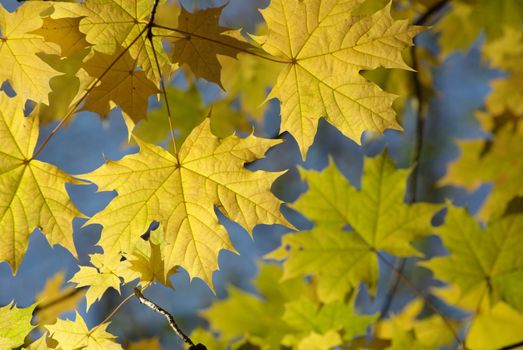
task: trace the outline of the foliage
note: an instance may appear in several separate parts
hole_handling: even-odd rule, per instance
[[[161,349],[159,338],[138,340],[119,339],[109,331],[112,316],[133,296],[165,318],[190,349],[234,349],[433,349],[450,346],[466,349],[507,349],[523,342],[523,262],[521,153],[523,4],[520,0],[384,1],[358,0],[273,0],[260,12],[264,22],[254,34],[228,27],[220,20],[224,6],[192,10],[168,0],[90,0],[82,1],[25,1],[12,13],[0,6],[0,183],[0,259],[16,274],[28,249],[30,235],[38,228],[51,245],[60,245],[78,258],[73,233],[73,218],[85,219],[84,226],[96,224],[103,228],[95,249],[63,287],[64,273],[53,276],[29,307],[16,307],[13,302],[0,307],[0,349]],[[472,45],[479,46],[483,60],[503,74],[494,79],[477,117],[489,139],[457,141],[461,156],[450,163],[447,174],[428,186],[460,187],[472,192],[488,183],[492,188],[477,215],[450,202],[451,196],[422,196],[423,158],[431,155],[424,140],[431,132],[427,125],[430,94],[437,93],[431,66],[443,64],[447,56]],[[169,313],[141,293],[156,282],[175,289],[170,276],[182,270],[214,290],[213,275],[219,268],[219,252],[236,250],[224,225],[226,221],[238,224],[252,236],[256,225],[280,225],[288,230],[280,245],[266,256],[255,282],[256,294],[230,286],[227,299],[216,301],[200,314],[209,327],[195,329],[190,340]],[[104,119],[115,110],[120,110],[134,152],[83,174],[71,174],[42,159],[42,151],[78,112],[91,111]],[[417,122],[414,139],[402,138],[411,165],[397,167],[392,148],[365,156],[361,178],[348,180],[343,165],[349,155],[334,159],[321,171],[309,169],[311,151],[321,119],[363,149],[393,130],[407,129],[407,116],[414,108]],[[274,188],[291,177],[295,169],[263,167],[263,163],[291,136],[296,140],[300,178],[307,190],[294,202],[284,204]],[[70,185],[89,186],[95,184],[99,191],[116,193],[107,207],[88,218],[78,209],[68,190]],[[130,287],[134,291],[100,323],[89,328],[77,304],[85,297],[87,310],[105,297],[110,289],[120,292]],[[265,139],[262,125],[271,98],[279,101],[281,120],[279,134]],[[439,48],[414,46],[416,35],[438,33]],[[400,284],[411,292],[396,313],[388,312]],[[419,270],[439,281],[419,287],[416,280]],[[202,85],[221,91],[210,101]],[[40,135],[40,124],[52,124],[52,132]],[[434,235],[443,248],[434,256]],[[75,309],[74,320],[58,318]],[[384,276],[393,276],[394,283],[384,287]],[[381,297],[383,305],[368,307]],[[464,312],[455,313],[443,304]]]

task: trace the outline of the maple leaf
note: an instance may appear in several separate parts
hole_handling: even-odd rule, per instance
[[[412,301],[400,312],[391,316],[390,319],[382,320],[376,326],[376,334],[378,338],[390,340],[393,343],[391,349],[406,349],[427,350],[438,349],[445,346],[449,346],[455,339],[452,331],[447,323],[438,315],[432,315],[428,317],[420,318],[424,307],[424,301],[421,299],[416,299]],[[456,325],[456,332],[458,330]]]
[[[165,243],[163,228],[160,226],[159,228],[150,234],[150,238],[146,241],[138,241],[132,253],[126,256],[130,263],[129,269],[138,273],[140,278],[140,284],[144,286],[152,282],[157,281],[169,287],[173,288],[173,286],[169,279],[169,277],[177,271],[176,266],[169,271],[166,271],[165,256],[166,241]]]
[[[54,77],[48,82],[52,90],[48,97],[50,103],[40,105],[40,111],[39,118],[42,123],[53,121],[57,119],[61,119],[69,112],[71,107],[81,96],[92,82],[93,80],[81,67],[85,58],[91,51],[89,43],[85,39],[85,35],[79,31],[78,27],[80,19],[76,18],[53,19],[49,17],[44,17],[42,27],[32,32],[32,33],[41,35],[46,42],[51,42],[59,45],[61,51],[60,55],[54,54],[39,55],[44,61],[61,74]]]
[[[221,78],[223,85],[229,96],[238,96],[241,105],[241,109],[253,116],[256,120],[261,121],[269,104],[265,103],[267,92],[267,88],[272,87],[277,78],[280,68],[280,64],[267,60],[260,59],[254,56],[243,53],[239,53],[237,63],[232,59],[225,59],[222,61],[222,73]]]
[[[523,273],[523,257],[519,249],[523,244],[523,238],[520,233],[523,226],[523,215],[510,215],[491,222],[486,229],[482,229],[477,221],[467,213],[466,209],[450,207],[444,225],[434,229],[443,241],[450,254],[449,256],[435,258],[422,264],[434,272],[436,278],[451,283],[459,288],[457,299],[458,303],[465,303],[466,307],[474,309],[486,299],[491,299],[489,303],[493,304],[497,301],[504,301],[519,311],[523,311],[523,297],[520,290]]]
[[[412,44],[412,38],[421,31],[421,27],[411,26],[404,20],[394,21],[390,15],[390,3],[383,9],[370,16],[355,16],[351,13],[364,1],[356,0],[351,1],[333,0],[324,1],[306,0],[272,0],[268,8],[261,10],[269,30],[268,35],[257,40],[265,51],[276,57],[283,59],[286,63],[269,97],[276,97],[281,101],[282,131],[289,131],[297,141],[303,158],[313,141],[320,117],[324,117],[344,134],[359,143],[361,135],[365,130],[382,132],[386,129],[402,129],[395,119],[395,114],[391,106],[395,96],[383,91],[376,85],[360,75],[360,71],[379,67],[409,69],[401,56],[402,49]]]
[[[147,37],[146,25],[148,25],[154,2],[149,0],[88,0],[81,4],[75,3],[53,2],[54,11],[50,18],[81,18],[79,25],[80,31],[86,34],[86,40],[93,45],[94,50],[107,55],[118,54],[119,47],[128,48],[130,55],[136,60],[136,64],[143,70],[148,78],[158,84],[163,73],[168,73],[173,69],[163,49],[161,39],[156,36],[152,38],[153,46]],[[160,73],[156,66],[154,51],[158,59],[160,67]]]
[[[292,205],[317,225],[312,231],[295,233],[284,236],[282,246],[267,257],[287,259],[284,264],[284,278],[291,278],[298,275],[311,274],[318,276],[318,292],[320,299],[327,302],[337,300],[345,295],[351,286],[357,286],[362,280],[368,284],[371,294],[375,292],[378,276],[378,251],[383,251],[399,256],[415,256],[420,254],[409,244],[413,239],[431,233],[431,218],[439,206],[425,203],[406,205],[404,201],[406,183],[410,169],[397,169],[384,153],[383,155],[365,160],[361,191],[353,188],[332,163],[320,173],[313,171],[300,171],[310,190]],[[344,231],[348,227],[352,228],[350,232]]]
[[[223,87],[220,79],[221,65],[218,59],[218,55],[236,57],[240,52],[244,52],[253,47],[243,39],[239,31],[228,28],[222,27],[218,23],[221,12],[223,8],[211,8],[195,12],[194,14],[187,11],[182,7],[178,20],[178,26],[174,32],[180,33],[180,37],[175,37],[173,40],[174,48],[172,54],[173,61],[183,65],[188,65],[195,76],[204,78],[209,81],[214,82]]]
[[[248,342],[262,349],[277,349],[281,347],[281,341],[288,332],[295,331],[282,318],[285,311],[285,303],[295,299],[297,295],[301,295],[309,290],[302,278],[291,279],[281,282],[280,278],[282,274],[281,268],[274,265],[262,265],[259,274],[254,283],[262,297],[247,293],[233,286],[228,289],[229,298],[215,302],[208,309],[204,310],[202,314],[214,330],[219,331],[222,339],[237,348],[244,343]]]
[[[47,341],[47,334],[45,334],[41,336],[41,337],[34,341],[27,347],[22,348],[22,349],[31,350],[46,350],[55,349],[55,347],[54,346],[50,346]]]
[[[314,285],[306,283],[303,277],[280,281],[282,273],[280,266],[262,265],[260,273],[255,283],[260,295],[256,296],[233,287],[229,291],[230,297],[226,300],[216,302],[203,313],[213,329],[219,331],[223,339],[233,344],[233,349],[246,342],[257,346],[262,349],[279,349],[283,344],[285,347],[306,349],[307,341],[325,337],[330,340],[337,339],[336,345],[340,345],[343,339],[350,340],[355,336],[364,334],[368,326],[377,317],[373,315],[357,315],[354,310],[354,299],[348,302],[338,301],[327,304],[319,303],[314,297]]]
[[[469,48],[477,37],[483,32],[485,34],[487,44],[499,38],[503,34],[503,30],[508,27],[517,29],[519,31],[521,26],[523,9],[523,3],[518,0],[493,1],[487,0],[474,0],[470,1],[457,1],[452,3],[452,11],[449,11],[445,17],[437,23],[437,28],[441,33],[439,42],[441,49],[441,54],[446,55],[455,50],[461,50]]]
[[[44,289],[37,295],[36,300],[38,307],[35,311],[35,316],[37,317],[39,325],[50,324],[55,322],[58,317],[62,313],[76,308],[77,305],[84,294],[83,292],[72,287],[61,288],[64,281],[65,273],[57,273],[56,275],[46,282]]]
[[[486,105],[489,111],[496,115],[502,115],[507,111],[517,115],[523,115],[523,77],[523,69],[521,63],[523,56],[523,34],[518,26],[517,28],[506,27],[503,36],[496,40],[491,41],[484,46],[483,53],[490,61],[493,66],[504,70],[510,75],[507,77],[496,79],[491,83],[492,90],[486,101]]]
[[[234,136],[220,140],[210,132],[209,120],[205,119],[188,137],[176,155],[172,155],[160,147],[137,140],[141,152],[126,157],[119,161],[111,161],[93,172],[79,176],[97,184],[100,190],[116,190],[119,194],[105,209],[91,218],[88,223],[98,223],[105,226],[99,243],[106,253],[112,251],[131,252],[140,236],[147,230],[151,222],[156,221],[162,225],[166,235],[166,271],[179,264],[187,269],[191,277],[199,277],[212,286],[212,271],[218,268],[217,255],[221,249],[233,249],[225,229],[220,224],[215,212],[215,205],[229,218],[244,226],[250,232],[259,223],[289,225],[279,210],[281,202],[270,193],[270,185],[282,173],[252,172],[244,168],[245,163],[251,162],[263,156],[268,149],[282,141],[257,138],[252,135],[244,139]]]
[[[26,99],[30,99],[36,102],[48,103],[48,95],[51,89],[48,81],[59,73],[40,58],[37,54],[41,53],[52,54],[60,54],[59,46],[50,42],[46,42],[42,36],[31,32],[40,28],[44,24],[40,14],[51,6],[41,2],[28,2],[10,14],[1,4],[0,7],[0,82],[7,80],[18,95]]]
[[[112,288],[119,292],[121,283],[120,276],[125,282],[129,282],[139,277],[136,273],[129,270],[130,263],[127,261],[121,261],[120,256],[108,253],[104,254],[94,254],[90,255],[91,262],[94,267],[88,266],[80,266],[80,270],[70,279],[70,282],[76,283],[78,287],[88,286],[86,294],[87,311],[92,304],[101,298],[108,288]]]
[[[122,350],[121,346],[115,342],[116,337],[106,331],[109,323],[103,323],[96,326],[96,328],[89,330],[80,314],[77,311],[75,321],[59,319],[55,324],[46,326],[44,327],[49,331],[51,338],[58,342],[59,348],[65,350],[83,349],[96,350]]]
[[[208,331],[206,331],[200,327],[197,327],[191,334],[191,339],[196,343],[205,344],[208,349],[219,350],[226,350],[230,349],[225,342],[221,339],[216,339],[215,335]]]
[[[115,64],[111,66],[119,54],[108,55],[96,52],[87,62],[81,66],[93,77],[101,77],[104,72],[107,72],[100,80],[99,84],[90,91],[85,101],[84,108],[95,112],[104,117],[116,104],[135,122],[145,117],[147,113],[148,101],[148,97],[159,92],[155,84],[147,78],[144,72],[135,70],[135,60],[131,57],[129,53],[125,53]]]
[[[85,35],[79,31],[80,18],[66,18],[54,19],[50,17],[44,17],[41,27],[33,31],[32,34],[37,34],[42,36],[46,42],[54,43],[60,46],[60,57],[68,57],[77,53],[90,46],[88,42],[85,39]]]
[[[128,350],[162,350],[162,348],[160,342],[157,338],[153,338],[149,339],[145,339],[129,344]]]
[[[59,243],[70,251],[74,255],[76,255],[72,234],[72,221],[74,217],[83,217],[81,213],[75,208],[66,191],[65,183],[81,183],[52,165],[32,158],[34,148],[38,138],[38,118],[34,116],[24,117],[23,109],[25,101],[18,97],[11,98],[0,92],[0,228],[2,232],[0,236],[0,261],[7,261],[16,272],[27,249],[29,236],[36,227],[41,228],[51,245]]]
[[[523,123],[510,117],[508,121],[494,127],[495,136],[492,140],[466,141],[457,142],[462,152],[460,158],[451,164],[445,177],[439,181],[439,185],[458,185],[473,191],[483,183],[488,182],[494,186],[477,216],[483,219],[498,216],[503,213],[513,196],[523,195],[523,182],[520,175],[523,170],[523,161],[514,155],[522,154],[523,150],[521,139],[523,132]]]
[[[12,349],[24,344],[24,339],[35,326],[31,325],[32,314],[37,304],[34,304],[26,308],[18,308],[11,303],[0,308],[0,349]]]
[[[285,312],[282,319],[302,334],[298,337],[294,336],[289,337],[294,343],[298,339],[302,338],[299,343],[303,343],[307,337],[315,334],[319,335],[323,335],[327,334],[331,331],[342,331],[344,340],[350,340],[354,337],[365,333],[369,325],[373,323],[378,315],[357,315],[354,309],[354,304],[355,298],[353,298],[347,303],[341,300],[326,304],[321,305],[317,302],[314,302],[305,296],[297,300],[289,302],[285,304]],[[335,345],[341,345],[342,337],[339,337],[339,343]]]
[[[498,302],[492,309],[487,312],[483,312],[473,318],[466,340],[467,346],[471,349],[478,350],[501,349],[523,341],[523,336],[521,332],[523,328],[523,315],[512,308],[503,302]],[[497,336],[488,336],[493,334]]]
[[[214,101],[209,106],[205,106],[202,95],[193,83],[187,90],[169,86],[166,89],[168,101],[171,112],[170,118],[176,137],[175,141],[178,147],[182,144],[191,131],[203,121],[206,115],[210,117],[210,124],[213,134],[219,137],[225,137],[230,135],[236,130],[247,132],[251,131],[251,127],[245,114],[231,107],[232,101],[228,98]],[[133,134],[144,141],[152,143],[160,143],[166,140],[169,135],[169,116],[167,112],[165,100],[162,98],[160,107],[149,111],[146,119],[142,120],[133,130]]]

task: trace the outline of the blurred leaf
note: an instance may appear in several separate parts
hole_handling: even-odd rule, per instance
[[[62,272],[57,274],[46,282],[44,289],[37,295],[36,300],[38,306],[35,312],[39,326],[54,323],[59,316],[64,312],[74,310],[86,292],[70,286],[62,288],[63,282],[64,284],[65,273]]]
[[[411,241],[417,237],[426,236],[432,232],[431,219],[439,206],[423,203],[407,205],[404,200],[409,169],[397,169],[386,154],[365,160],[362,189],[358,190],[349,184],[333,163],[320,173],[313,171],[301,171],[302,176],[307,183],[309,190],[292,206],[313,221],[316,226],[312,231],[286,234],[283,239],[282,246],[271,256],[279,259],[288,258],[284,263],[285,278],[311,274],[318,277],[320,300],[327,302],[342,298],[351,288],[359,285],[362,281],[368,284],[371,294],[375,293],[378,279],[378,258],[377,251],[383,251],[399,256],[415,256],[421,254],[411,246]],[[351,232],[344,231],[347,227],[351,227]]]
[[[478,216],[484,220],[501,215],[512,198],[518,195],[523,195],[523,179],[521,175],[523,168],[523,160],[520,156],[523,152],[523,144],[521,140],[523,133],[523,121],[507,116],[508,121],[494,127],[494,136],[492,140],[482,141],[459,141],[458,144],[461,150],[461,156],[454,162],[450,164],[447,174],[438,184],[443,185],[458,185],[473,191],[483,183],[491,183],[493,187]]]

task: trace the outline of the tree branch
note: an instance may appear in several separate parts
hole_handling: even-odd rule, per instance
[[[174,331],[185,343],[190,345],[189,350],[208,350],[205,346],[201,344],[194,344],[192,340],[185,334],[177,324],[174,318],[171,314],[161,307],[145,297],[142,293],[140,289],[136,288],[135,287],[134,292],[135,296],[139,299],[140,303],[148,307],[152,310],[160,314],[166,318],[169,324]]]
[[[414,151],[412,163],[414,167],[412,171],[408,189],[410,196],[410,203],[416,203],[419,199],[417,195],[418,189],[418,181],[420,169],[420,161],[423,150],[423,139],[425,127],[425,118],[424,107],[425,103],[422,85],[419,76],[419,63],[417,55],[417,46],[416,44],[411,47],[412,67],[414,70],[412,74],[414,93],[417,99],[416,126],[416,133]],[[394,278],[380,313],[380,319],[385,318],[390,310],[396,293],[399,288],[401,280],[398,273]],[[425,25],[433,16],[446,7],[449,0],[441,0],[429,9],[413,23],[416,25]],[[399,258],[396,269],[402,275],[406,266],[407,258]]]

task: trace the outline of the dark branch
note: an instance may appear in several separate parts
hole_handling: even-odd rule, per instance
[[[145,297],[142,293],[140,289],[136,288],[134,290],[135,295],[139,300],[142,304],[148,307],[152,310],[160,314],[166,318],[168,322],[171,327],[175,332],[185,343],[190,345],[189,350],[208,350],[205,346],[201,344],[194,344],[192,340],[185,334],[177,324],[173,316],[168,312],[156,304]]]
[[[417,100],[417,104],[416,119],[417,117],[415,143],[412,163],[414,167],[411,176],[408,189],[410,196],[410,202],[415,204],[419,199],[417,194],[418,190],[418,181],[420,170],[420,161],[423,150],[423,138],[425,130],[425,116],[424,112],[425,98],[422,85],[419,76],[419,63],[417,53],[417,45],[411,46],[412,67],[414,71],[412,75],[414,92]],[[386,317],[392,305],[396,293],[401,282],[398,274],[396,275],[388,292],[383,306],[380,313],[380,320]],[[441,0],[429,9],[413,23],[416,25],[425,25],[431,20],[433,16],[446,7],[450,0]],[[397,271],[402,274],[406,265],[406,258],[402,258],[398,260]]]

